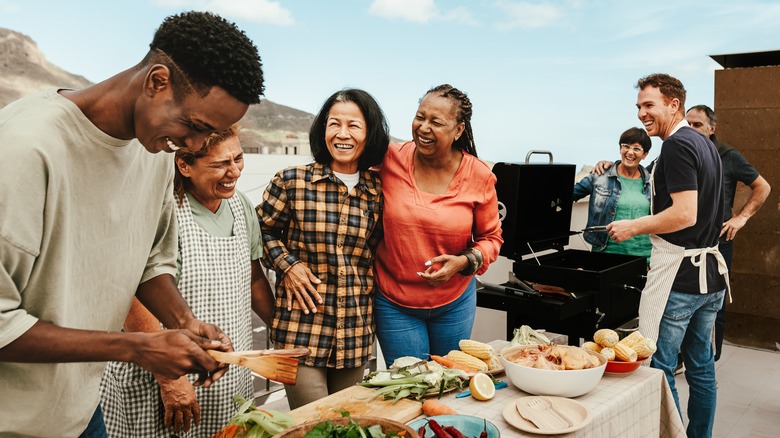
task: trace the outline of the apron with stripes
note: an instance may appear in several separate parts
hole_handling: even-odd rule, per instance
[[[179,244],[182,262],[182,269],[178,288],[197,318],[219,326],[231,340],[235,350],[250,350],[252,346],[251,325],[251,263],[244,210],[240,197],[236,195],[227,201],[234,218],[233,237],[216,237],[207,233],[193,220],[189,202],[186,195],[176,213],[179,230]],[[190,431],[176,433],[163,425],[163,408],[158,385],[152,375],[134,364],[110,362],[101,384],[102,406],[109,437],[209,437],[227,424],[229,419],[237,411],[232,397],[238,393],[248,400],[253,398],[251,371],[243,367],[232,367],[223,377],[208,388],[196,387],[195,391],[201,414],[201,425],[191,427]],[[192,374],[189,378],[193,383],[198,376]]]
[[[677,273],[682,263],[689,259],[690,263],[699,268],[699,281],[700,293],[707,294],[706,254],[714,254],[718,262],[718,272],[726,277],[727,288],[729,283],[728,271],[725,260],[719,251],[717,245],[713,247],[688,249],[671,243],[656,235],[650,234],[652,247],[650,266],[645,287],[642,291],[639,308],[639,330],[644,336],[657,341],[659,333],[659,326]],[[650,182],[652,192],[650,214],[653,214],[653,202],[655,195],[654,174],[659,162],[656,162],[651,173]],[[649,364],[650,358],[644,363]]]

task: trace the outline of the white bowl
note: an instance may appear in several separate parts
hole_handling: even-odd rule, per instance
[[[587,352],[599,358],[601,365],[594,368],[578,370],[553,370],[541,369],[523,366],[505,359],[504,355],[521,349],[538,348],[534,345],[508,347],[501,351],[500,360],[511,382],[519,389],[529,394],[568,397],[575,397],[585,394],[594,388],[599,382],[604,373],[608,361],[600,354],[591,351]]]

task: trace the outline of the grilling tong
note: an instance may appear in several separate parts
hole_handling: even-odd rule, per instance
[[[607,232],[607,226],[603,225],[605,226],[592,226],[584,228],[580,231],[585,232]]]
[[[501,285],[484,282],[481,278],[477,277],[477,288],[481,287],[490,290],[527,297],[529,296],[538,297],[549,296],[551,295],[566,299],[573,299],[577,298],[575,294],[567,291],[560,287],[528,282],[518,279],[513,272],[509,271],[509,281],[505,285]]]

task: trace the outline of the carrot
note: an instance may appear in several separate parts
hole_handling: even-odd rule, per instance
[[[440,415],[457,415],[456,411],[443,403],[437,400],[433,399],[428,399],[423,402],[422,408],[424,414],[430,417]]]
[[[231,424],[226,426],[221,430],[217,432],[214,436],[214,438],[234,438],[239,429],[239,425]]]
[[[460,364],[448,358],[436,355],[430,355],[431,359],[443,366],[448,368],[455,369],[459,369],[465,372],[470,373],[474,373],[480,371]]]

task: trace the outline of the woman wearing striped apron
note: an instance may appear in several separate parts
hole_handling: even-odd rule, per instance
[[[175,185],[179,234],[179,263],[178,288],[198,318],[218,324],[230,339],[235,350],[248,350],[252,348],[251,311],[255,311],[266,323],[270,322],[273,300],[271,289],[259,265],[261,250],[259,227],[254,209],[246,196],[236,190],[235,185],[243,167],[243,155],[235,126],[230,130],[210,136],[198,152],[185,149],[176,152],[176,174]],[[102,404],[108,435],[118,437],[209,437],[224,426],[235,412],[234,395],[239,394],[248,400],[254,397],[250,370],[237,366],[208,388],[193,386],[194,376],[173,381],[149,373],[133,364],[113,362],[108,365],[101,384]],[[136,301],[125,324],[125,331],[160,331],[160,324]]]

